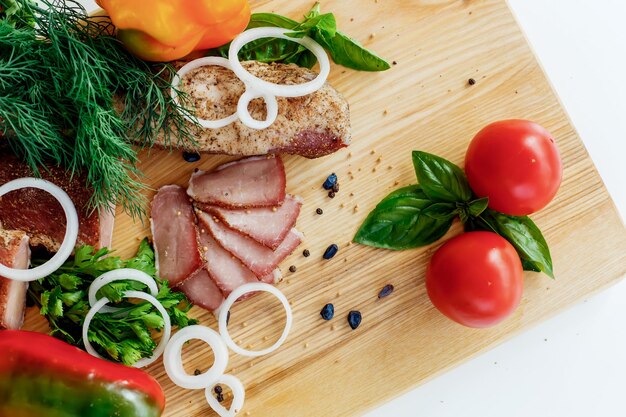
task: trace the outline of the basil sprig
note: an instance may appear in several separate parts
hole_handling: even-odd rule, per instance
[[[262,27],[278,27],[292,30],[289,35],[295,37],[309,36],[327,50],[334,62],[345,67],[362,71],[383,71],[391,68],[388,62],[338,30],[335,17],[332,13],[321,14],[319,1],[304,17],[303,21],[299,22],[274,13],[253,13],[247,29]],[[304,67],[311,68],[316,64],[317,60],[313,54],[303,46],[288,40],[273,38],[263,38],[249,43],[243,47],[239,53],[239,60],[253,60],[266,63],[278,62],[285,63],[291,63]],[[227,57],[230,43],[208,53]]]
[[[420,185],[411,185],[397,190],[386,196],[368,216],[354,238],[356,242],[376,247],[398,250],[412,248],[427,245],[440,239],[449,229],[452,223],[454,215],[449,207],[444,207],[428,198]],[[436,209],[432,206],[441,206]]]
[[[548,246],[540,230],[528,216],[510,216],[488,208],[488,198],[478,198],[474,195],[462,170],[450,161],[425,152],[414,151],[412,156],[416,174],[419,184],[407,186],[393,192],[383,199],[368,216],[354,237],[355,242],[371,246],[395,250],[403,250],[427,245],[440,239],[450,228],[454,219],[458,216],[465,227],[465,231],[485,230],[494,232],[505,238],[513,245],[521,259],[524,270],[546,273],[550,277],[554,278],[551,255]]]

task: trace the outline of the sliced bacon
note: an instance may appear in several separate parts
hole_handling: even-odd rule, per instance
[[[18,281],[10,280],[6,278],[0,277],[0,329],[18,329],[23,325],[26,295],[28,283]],[[0,263],[11,268],[20,269],[25,269],[29,267],[30,257],[29,238],[24,232],[4,230],[0,229]]]
[[[168,280],[173,287],[196,272],[202,267],[203,263],[199,248],[193,208],[185,191],[182,187],[175,185],[168,185],[160,188],[152,201],[151,222],[156,258],[156,265],[160,277]]]
[[[278,267],[279,263],[295,250],[295,248],[302,242],[303,236],[293,227],[278,248],[274,251],[259,243],[253,239],[227,227],[225,223],[210,215],[201,211],[197,211],[198,217],[202,224],[222,247],[235,256],[240,259],[242,263],[252,270],[257,277],[264,277]]]
[[[224,207],[233,208],[268,207],[280,205],[285,198],[286,177],[283,162],[279,156],[264,156],[247,158],[225,164],[210,172],[198,171],[191,176],[187,193],[196,201]]]
[[[175,288],[185,293],[188,299],[194,304],[210,311],[214,311],[218,309],[224,301],[224,297],[221,291],[209,274],[206,269],[203,268],[177,286]]]
[[[216,216],[230,227],[252,238],[262,244],[274,250],[278,247],[295,224],[300,212],[302,204],[302,198],[297,196],[287,195],[282,205],[275,207],[268,207],[245,209],[228,209],[200,203],[195,206],[203,211],[208,212]]]

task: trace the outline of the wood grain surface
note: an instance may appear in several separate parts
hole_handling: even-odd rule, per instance
[[[394,62],[392,69],[383,73],[359,73],[334,66],[330,81],[351,102],[354,143],[347,149],[317,161],[285,156],[289,191],[306,199],[297,227],[306,234],[306,243],[281,266],[286,279],[279,286],[293,304],[295,324],[286,344],[274,354],[252,360],[232,353],[228,371],[241,379],[247,389],[243,415],[281,417],[322,416],[355,416],[402,393],[506,339],[623,277],[626,269],[626,231],[588,155],[542,71],[504,0],[478,1],[396,0],[336,0],[323,2],[323,10],[335,12],[339,28]],[[556,280],[534,273],[526,273],[524,298],[514,315],[494,329],[478,330],[464,328],[443,317],[431,306],[424,288],[424,272],[428,259],[441,242],[422,249],[393,252],[348,243],[367,213],[392,189],[415,182],[410,153],[416,149],[436,153],[461,165],[467,145],[476,132],[488,122],[510,118],[528,118],[546,126],[556,138],[564,160],[564,182],[554,202],[532,217],[543,231],[552,250]],[[259,348],[281,332],[283,321],[272,298],[261,296],[239,304],[233,310],[231,328],[237,341]],[[153,151],[142,155],[141,167],[152,188],[171,183],[184,184],[194,168],[209,169],[230,158],[205,155],[199,163],[184,163],[179,152]],[[164,387],[168,400],[166,417],[214,416],[205,401],[204,392],[179,389],[168,380],[160,362],[147,369]],[[130,257],[147,229],[118,212],[113,244],[119,254]],[[273,11],[298,19],[312,4],[308,1],[252,1],[254,11]],[[193,342],[185,352],[188,369],[207,369],[213,358],[204,345]],[[336,198],[330,200],[320,186],[330,172],[337,172],[342,186]],[[349,328],[345,316],[353,309],[362,311],[363,322],[355,332]],[[335,304],[336,318],[326,323],[318,313],[327,301]],[[215,318],[196,307],[191,312],[202,324],[216,328]],[[27,329],[46,330],[36,311],[28,311]],[[337,256],[328,262],[321,259],[324,249],[333,242],[341,246]],[[380,301],[375,295],[388,282],[395,286],[394,294]],[[446,237],[460,233],[457,223]],[[306,259],[300,252],[307,247],[312,255]],[[295,274],[288,271],[289,265],[298,266]],[[324,209],[324,215],[314,214],[317,207]],[[475,78],[476,85],[468,86],[468,78]]]

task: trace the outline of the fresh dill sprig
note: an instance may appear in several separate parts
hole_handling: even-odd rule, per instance
[[[140,270],[155,278],[159,288],[157,299],[168,312],[172,325],[180,328],[197,323],[186,315],[191,305],[183,293],[171,291],[167,282],[156,278],[155,258],[154,251],[145,238],[140,244],[136,256],[126,261],[114,256],[110,256],[111,252],[106,247],[95,252],[93,247],[84,246],[77,249],[73,259],[68,261],[58,270],[49,276],[30,283],[28,294],[29,299],[40,308],[40,313],[48,320],[52,335],[73,345],[83,348],[82,333],[82,326],[85,317],[90,308],[88,297],[89,287],[95,278],[108,271],[123,268],[132,268]],[[98,293],[100,297],[106,297],[123,310],[115,313],[97,313],[91,323],[88,334],[89,339],[101,355],[115,361],[130,365],[145,357],[150,357],[156,345],[150,334],[163,328],[164,321],[157,309],[148,302],[130,303],[123,301],[123,293],[129,290],[144,291],[146,286],[136,281],[117,281],[104,286]],[[39,264],[45,261],[34,260],[34,264]]]
[[[0,141],[7,141],[15,153],[22,157],[36,173],[48,163],[60,165],[73,174],[85,173],[88,185],[93,191],[89,209],[107,209],[117,203],[134,217],[143,215],[145,202],[142,193],[141,174],[136,167],[137,151],[135,144],[151,147],[157,134],[168,144],[193,141],[189,125],[181,113],[193,117],[185,107],[175,103],[169,94],[174,69],[167,63],[147,63],[131,55],[113,35],[110,22],[88,16],[84,8],[75,0],[39,0],[40,7],[29,0],[0,0],[0,10],[20,10],[8,16],[0,14]]]

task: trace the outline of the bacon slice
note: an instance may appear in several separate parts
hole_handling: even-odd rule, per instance
[[[23,325],[25,306],[25,302],[28,283],[18,281],[10,280],[6,278],[0,277],[0,329],[18,329]],[[20,269],[24,269],[28,268],[30,257],[29,238],[24,232],[4,230],[0,229],[0,263],[11,268]]]
[[[283,260],[294,251],[297,246],[302,242],[303,235],[293,227],[278,248],[274,251],[259,243],[253,239],[227,227],[225,223],[204,212],[197,211],[198,217],[201,222],[221,246],[229,252],[241,260],[242,263],[252,270],[257,277],[264,277],[272,272],[279,264]]]
[[[291,195],[287,195],[282,205],[275,207],[268,207],[245,209],[228,209],[200,203],[195,206],[203,211],[211,213],[227,224],[230,228],[235,230],[254,239],[260,243],[274,250],[278,247],[295,224],[300,212],[303,201],[301,197]]]
[[[198,171],[191,176],[187,192],[190,197],[197,201],[223,207],[234,208],[269,207],[281,204],[285,198],[286,177],[283,162],[279,156],[264,156],[247,158],[225,164],[210,172]]]
[[[177,286],[175,288],[185,293],[187,297],[193,304],[208,310],[211,311],[217,311],[225,299],[221,291],[209,274],[206,269],[203,268]]]
[[[160,277],[168,280],[173,287],[199,270],[203,264],[198,244],[196,228],[195,224],[196,220],[192,206],[183,188],[176,185],[168,185],[160,188],[152,201],[151,224],[156,257],[156,266]]]

